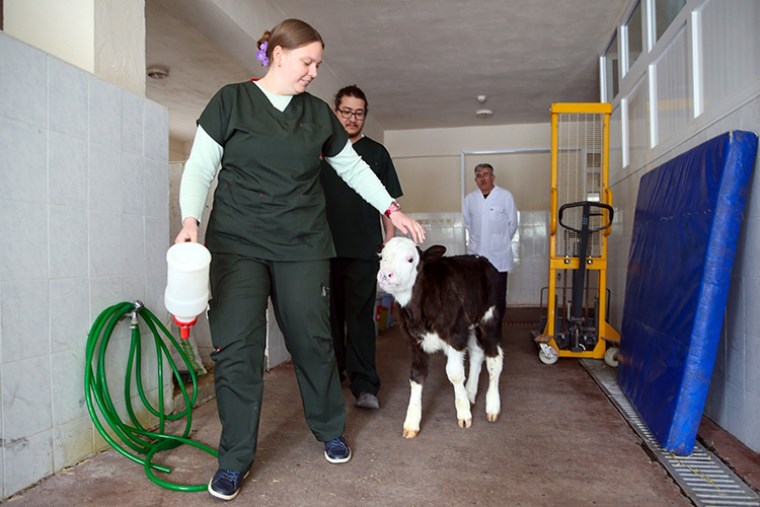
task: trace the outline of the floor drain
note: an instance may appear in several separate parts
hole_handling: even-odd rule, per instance
[[[605,392],[660,462],[689,497],[693,503],[699,507],[760,507],[760,496],[748,486],[716,456],[697,442],[691,455],[685,457],[673,455],[663,449],[648,429],[619,387],[617,382],[615,369],[607,367],[601,360],[580,359],[581,363]]]

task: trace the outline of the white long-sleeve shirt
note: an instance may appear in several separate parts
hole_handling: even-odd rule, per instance
[[[496,268],[500,272],[508,272],[514,268],[514,257],[511,242],[518,226],[517,211],[512,194],[508,190],[495,186],[485,199],[479,189],[470,193],[465,197],[463,214],[465,227],[468,233],[467,253],[486,257]]]

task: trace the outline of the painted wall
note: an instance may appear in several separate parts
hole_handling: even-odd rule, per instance
[[[166,109],[0,32],[0,210],[0,360],[0,500],[109,446],[94,429],[84,401],[83,384],[86,338],[94,319],[105,309],[119,302],[141,300],[161,318],[166,317],[163,302],[166,273],[165,253],[168,246],[168,115]],[[127,321],[114,332],[107,354],[111,392],[121,393],[130,339]],[[162,387],[171,408],[173,387],[169,377],[161,387],[155,378],[156,358],[150,334],[143,343],[144,373],[149,398],[155,401]],[[146,426],[155,423],[140,409],[137,415]],[[123,410],[125,401],[116,393],[114,402]]]
[[[94,66],[94,75],[116,84],[126,90],[139,95],[145,95],[146,77],[145,22],[145,0],[110,1],[95,1]]]
[[[4,32],[14,37],[139,95],[145,95],[145,25],[144,0],[122,0],[118,2],[110,2],[90,0],[69,0],[62,2],[55,0],[3,0]]]
[[[95,66],[94,57],[95,51],[94,0],[73,0],[66,2],[54,0],[3,0],[4,32],[35,47],[40,48],[84,70],[94,72]]]
[[[513,192],[519,210],[534,211],[548,209],[550,166],[549,150],[551,138],[548,112],[547,124],[472,127],[451,129],[430,129],[395,131],[385,131],[385,144],[391,155],[400,177],[404,195],[399,201],[405,211],[416,213],[441,212],[461,212],[461,198],[464,193],[475,190],[473,169],[479,162],[491,162],[497,177],[496,184],[506,188]],[[537,153],[522,153],[521,150],[535,150]]]
[[[690,0],[652,48],[640,55],[627,73],[621,70],[620,92],[613,101],[610,180],[614,195],[617,221],[609,242],[609,283],[612,294],[611,323],[619,328],[622,321],[626,271],[632,231],[632,224],[640,176],[665,162],[715,136],[734,129],[760,132],[760,35],[756,29],[760,19],[760,3],[755,0]],[[756,253],[760,248],[760,179],[755,174],[748,200],[734,266],[720,347],[711,383],[705,414],[753,450],[760,451],[760,433],[755,428],[760,415],[760,315],[756,310],[760,294],[760,267]],[[756,161],[755,172],[760,170]]]

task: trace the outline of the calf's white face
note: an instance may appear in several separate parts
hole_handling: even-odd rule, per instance
[[[395,296],[398,302],[403,306],[411,297],[411,292],[417,276],[417,267],[419,263],[419,252],[415,244],[411,239],[403,237],[395,237],[386,243],[381,253],[380,267],[377,278],[379,286],[384,292]]]

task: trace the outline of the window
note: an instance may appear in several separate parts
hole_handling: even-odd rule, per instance
[[[675,18],[685,5],[686,0],[655,0],[655,12],[656,40],[659,40],[663,34]]]
[[[632,12],[625,25],[627,29],[627,57],[628,66],[627,64],[626,72],[631,68],[638,57],[642,52],[643,48],[642,29],[642,16],[641,3],[639,2]]]
[[[605,88],[607,101],[611,102],[618,93],[619,89],[618,83],[619,79],[618,70],[618,63],[619,59],[618,50],[618,42],[617,31],[616,31],[604,55]]]

